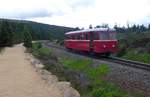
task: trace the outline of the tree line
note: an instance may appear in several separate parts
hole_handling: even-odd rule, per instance
[[[60,39],[60,40],[64,39],[65,35],[64,33],[70,31],[76,30],[75,28],[71,28],[67,27],[59,26],[44,24],[28,21],[18,20],[1,19],[0,20],[0,47],[11,46],[14,44],[20,43],[25,41],[28,42],[30,42],[27,40],[49,40]],[[31,45],[30,43],[29,45]]]
[[[11,46],[13,46],[13,44],[24,42],[24,45],[27,47],[31,47],[31,43],[32,39],[31,34],[29,29],[30,28],[26,26],[28,25],[18,24],[20,25],[16,24],[14,26],[14,23],[10,23],[7,21],[1,21],[0,24],[0,47]]]
[[[148,27],[144,26],[143,24],[141,25],[135,25],[135,24],[131,26],[127,25],[127,27],[120,27],[116,25],[113,27],[115,28],[117,32],[135,32],[140,33],[141,32],[150,31],[150,25],[149,23]]]
[[[121,27],[116,24],[115,24],[113,28],[116,29],[117,32],[128,32],[126,33],[131,32],[135,32],[140,33],[141,32],[150,31],[150,23],[148,26],[142,25],[144,24],[139,25],[138,23],[138,25],[134,24],[131,26],[130,27],[128,23],[127,26],[128,27],[123,26]],[[105,28],[109,28],[109,25],[104,23],[105,24],[98,25],[95,27],[94,28]],[[92,29],[93,27],[91,26],[93,25],[89,25],[89,29]]]

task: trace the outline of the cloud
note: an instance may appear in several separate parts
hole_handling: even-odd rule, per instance
[[[58,3],[52,1],[44,0],[40,1],[34,0],[10,0],[12,1],[8,0],[0,0],[1,4],[0,2],[0,18],[10,18],[21,19],[34,18],[47,17],[51,17],[57,15],[63,15],[64,13],[61,9],[60,7],[56,7],[59,5],[55,5]]]
[[[48,17],[50,17],[54,14],[52,13],[51,13],[44,9],[39,9],[35,11],[31,10],[33,11],[24,12],[20,12],[18,13],[18,17],[15,18],[20,18],[21,17],[23,19],[31,18],[44,17],[50,16]]]
[[[14,12],[10,11],[11,12],[5,12],[2,14],[0,14],[0,17],[5,18],[14,18],[18,19],[16,18],[23,19],[32,18],[45,17],[50,16],[50,17],[54,14],[52,13],[51,13],[44,9],[38,9],[34,10],[23,10],[25,11],[22,10],[18,11],[18,10]]]
[[[27,20],[31,20],[44,23],[59,25],[76,27],[77,26],[84,27],[88,27],[90,23],[94,26],[99,25],[102,23],[107,23],[111,25],[113,25],[116,23],[121,25],[126,25],[127,21],[132,24],[135,23],[145,24],[149,22],[150,20],[150,0],[0,0],[0,17],[7,18],[23,19]]]
[[[74,10],[85,8],[89,7],[94,5],[94,1],[96,0],[66,0],[68,5]]]

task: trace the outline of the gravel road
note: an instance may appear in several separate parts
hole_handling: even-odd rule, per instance
[[[39,74],[31,64],[30,60],[33,60],[31,59],[27,59],[30,57],[25,53],[25,49],[22,45],[18,45],[10,48],[6,48],[4,52],[1,54],[0,55],[0,97],[80,97],[78,93],[72,88],[70,86],[69,87],[67,82],[57,82],[58,81],[53,79],[55,78],[56,80],[56,76],[53,75],[45,76],[49,78],[49,84],[44,80],[42,78]],[[55,80],[56,82],[54,82]],[[76,92],[76,96],[75,94]]]

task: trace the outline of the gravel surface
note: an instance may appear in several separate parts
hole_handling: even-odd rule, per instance
[[[101,64],[107,64],[111,67],[111,71],[102,79],[109,81],[110,82],[112,82],[118,85],[123,89],[127,91],[132,93],[136,92],[144,94],[144,97],[150,97],[150,71],[147,71],[131,67],[115,63],[105,61],[98,59],[93,59],[93,60],[95,63],[100,65]],[[66,50],[62,50],[57,48],[51,47],[49,45],[49,48],[53,49],[54,53],[58,56],[66,55],[76,58],[85,58],[86,56],[73,53],[69,52]]]
[[[16,45],[16,46],[8,48],[6,48],[4,52],[0,55],[0,97],[80,97],[80,96],[77,91],[70,87],[70,83],[68,82],[59,82],[57,79],[57,77],[46,71],[36,72],[42,69],[38,69],[37,71],[37,68],[41,68],[43,67],[41,63],[36,60],[32,57],[25,53],[25,48],[21,45]]]

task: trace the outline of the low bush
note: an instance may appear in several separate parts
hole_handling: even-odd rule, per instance
[[[150,43],[149,41],[145,47],[148,54],[149,52],[150,54]]]
[[[36,42],[32,44],[32,48],[34,49],[38,49],[42,48],[42,46],[41,42]]]
[[[42,58],[47,58],[51,55],[52,51],[49,49],[45,47],[44,48],[40,42],[36,42],[32,44],[32,48],[29,48],[29,51],[33,53],[34,56]]]
[[[75,88],[79,90],[81,95],[84,97],[133,97],[135,96],[130,96],[126,93],[122,92],[121,89],[120,89],[115,85],[111,83],[109,83],[101,79],[101,77],[108,73],[110,71],[110,67],[109,66],[105,64],[101,64],[95,67],[92,67],[93,61],[90,59],[76,59],[68,57],[69,58],[65,57],[60,60],[65,67],[81,73],[89,79],[87,80],[90,80],[88,84],[88,87],[86,88],[82,88],[80,84],[75,85],[79,87]]]

